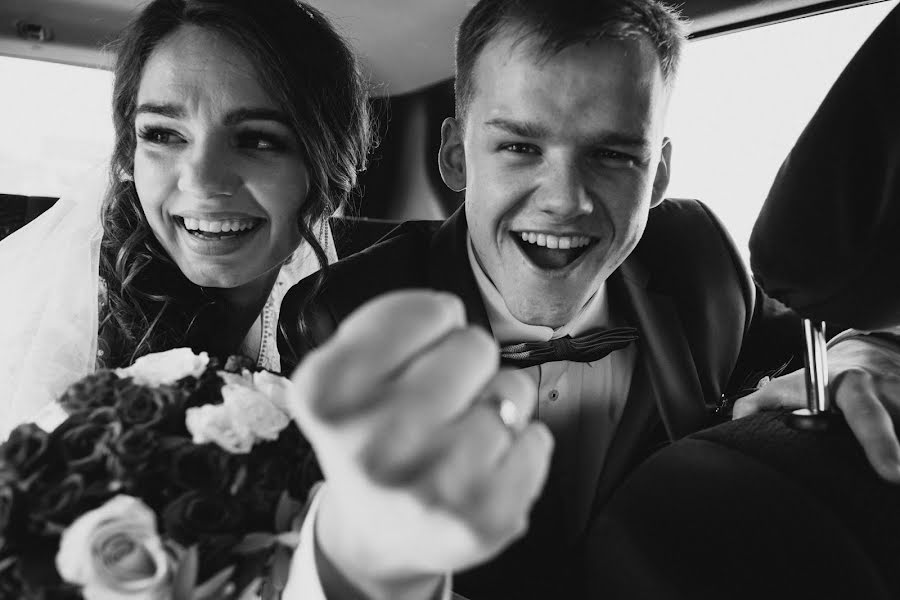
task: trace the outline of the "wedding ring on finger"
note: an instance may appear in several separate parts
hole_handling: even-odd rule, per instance
[[[513,432],[517,432],[521,428],[520,421],[520,410],[517,404],[513,401],[507,398],[497,398],[497,411],[501,421],[505,426]]]

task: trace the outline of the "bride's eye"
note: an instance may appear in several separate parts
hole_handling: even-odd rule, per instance
[[[240,133],[237,137],[237,143],[238,147],[251,150],[268,151],[278,151],[286,148],[287,144],[276,136],[266,133],[248,131]]]
[[[183,142],[183,139],[175,132],[167,129],[155,127],[140,128],[138,132],[138,137],[143,140],[152,144],[163,145],[173,144]]]

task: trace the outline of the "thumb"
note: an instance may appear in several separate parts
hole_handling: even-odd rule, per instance
[[[806,405],[804,371],[800,370],[772,380],[759,390],[741,398],[735,403],[732,413],[732,419],[739,419],[766,410],[777,410],[783,408],[799,408]]]

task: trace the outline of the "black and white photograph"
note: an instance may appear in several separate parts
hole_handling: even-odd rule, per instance
[[[0,600],[895,600],[900,597],[900,0],[0,0]]]

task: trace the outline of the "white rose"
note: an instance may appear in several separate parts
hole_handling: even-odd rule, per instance
[[[234,419],[230,410],[223,404],[216,405],[209,404],[187,409],[185,418],[186,426],[193,437],[193,444],[214,443],[226,451],[233,454],[248,454],[252,448],[255,438],[251,430],[242,421]]]
[[[102,506],[79,517],[63,532],[56,560],[57,569],[61,577],[68,582],[83,586],[82,595],[87,600],[139,599],[162,600],[171,597],[171,572],[169,560],[156,530],[156,517],[152,510],[137,498],[120,494]]]
[[[229,384],[222,387],[223,404],[229,411],[234,422],[239,422],[246,426],[257,438],[267,440],[275,440],[283,429],[289,425],[291,418],[262,392],[254,388]]]
[[[233,373],[225,371],[216,371],[220,378],[224,381],[225,385],[235,385],[249,387],[253,387],[253,374],[247,369],[241,371],[241,373]]]
[[[150,354],[140,357],[129,367],[115,370],[116,374],[120,377],[132,377],[136,384],[154,386],[171,384],[189,375],[197,377],[202,374],[209,362],[208,353],[202,352],[197,356],[188,348],[178,348],[162,352]]]
[[[253,374],[253,385],[274,404],[287,415],[290,415],[288,404],[288,399],[293,388],[293,385],[290,380],[282,376],[264,370]]]

